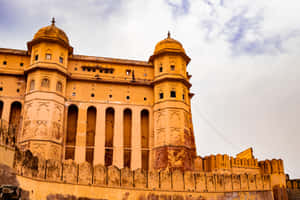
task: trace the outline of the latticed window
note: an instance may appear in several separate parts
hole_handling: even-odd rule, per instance
[[[30,83],[29,91],[30,90],[31,91],[35,89],[35,80],[31,80]]]
[[[56,85],[56,91],[61,92],[62,92],[62,84],[59,80]]]
[[[41,83],[41,85],[42,87],[49,88],[49,79],[45,78],[44,78]]]

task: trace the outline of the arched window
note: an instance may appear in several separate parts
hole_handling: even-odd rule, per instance
[[[66,138],[65,155],[65,160],[70,159],[74,160],[75,154],[76,137],[77,129],[78,111],[78,110],[77,106],[73,105],[72,105],[68,107],[67,124],[67,134]]]
[[[31,91],[35,89],[35,80],[31,80],[30,83],[29,91]]]
[[[126,167],[130,168],[131,164],[131,148],[132,124],[132,113],[130,109],[125,109],[123,113],[123,137],[124,155],[123,154],[124,162],[124,167]]]
[[[114,109],[110,107],[106,109],[105,124],[105,166],[109,166],[112,165],[113,157],[113,144],[114,126],[114,115],[115,117]]]
[[[61,92],[62,92],[62,88],[63,86],[61,82],[59,80],[56,85],[56,91]]]
[[[49,88],[49,83],[50,85],[49,79],[45,78],[44,78],[41,83],[41,86],[47,88]]]
[[[149,169],[149,111],[144,109],[144,110],[141,111],[141,138],[142,156],[142,169],[147,170]]]
[[[97,111],[95,107],[92,106],[88,108],[87,112],[87,116],[86,133],[86,161],[93,165],[94,155],[95,136],[96,126],[96,119]]]

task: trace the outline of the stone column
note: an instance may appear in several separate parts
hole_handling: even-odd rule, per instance
[[[131,169],[133,170],[138,169],[142,167],[142,161],[141,136],[141,111],[139,108],[135,108],[133,109],[132,128],[132,133],[131,142],[132,146],[131,159]]]
[[[75,160],[78,164],[79,163],[85,162],[86,146],[86,133],[87,115],[87,107],[81,104],[79,107],[78,117],[77,126],[76,140],[75,153]]]
[[[153,165],[154,161],[153,163],[154,155],[152,149],[154,146],[154,123],[153,110],[151,109],[149,109],[149,168],[150,170],[153,169],[154,166]]]
[[[94,158],[94,165],[101,164],[101,165],[105,165],[105,108],[102,104],[101,106],[97,106],[97,110],[96,127],[95,141]]]
[[[113,108],[115,108],[114,132],[113,147],[113,165],[117,166],[119,168],[123,168],[124,164],[123,159],[124,150],[123,149],[123,108],[119,106]]]

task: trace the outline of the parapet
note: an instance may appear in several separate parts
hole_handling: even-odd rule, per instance
[[[44,160],[32,155],[32,153],[28,150],[25,152],[16,151],[14,167],[18,175],[40,180],[45,180],[51,182],[57,182],[69,184],[91,185],[98,186],[103,186],[121,188],[135,188],[152,190],[171,191],[207,192],[221,192],[244,191],[264,191],[271,190],[271,182],[269,174],[220,174],[208,172],[173,170],[175,171],[163,170],[159,171],[155,170],[151,171],[146,171],[139,169],[133,171],[127,168],[120,169],[114,166],[106,167],[102,165],[91,166],[88,162],[77,164],[72,160],[67,160],[63,162],[59,162],[54,160]]]

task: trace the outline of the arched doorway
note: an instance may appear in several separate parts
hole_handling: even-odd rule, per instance
[[[0,101],[0,119],[2,119],[3,107],[4,103],[3,105],[3,101]]]
[[[22,104],[19,102],[13,102],[11,105],[9,121],[9,133],[13,135],[10,136],[14,136],[12,137],[14,143],[18,134],[17,134],[19,129],[21,116]]]

